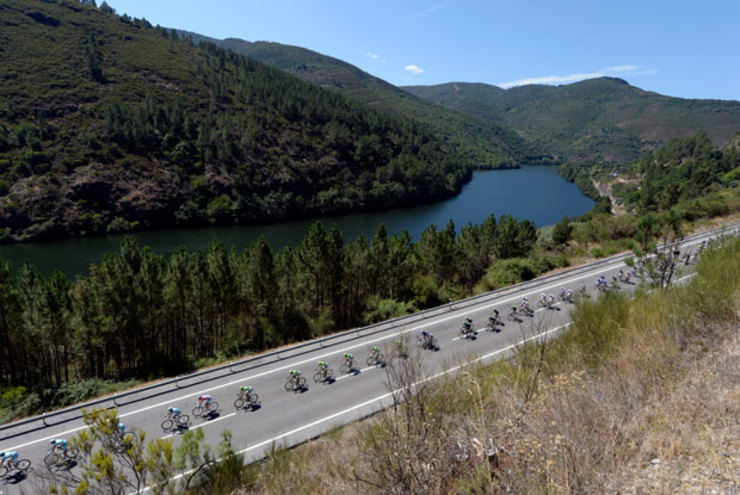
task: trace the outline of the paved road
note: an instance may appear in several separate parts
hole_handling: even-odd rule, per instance
[[[147,431],[147,438],[170,437],[177,439],[179,434],[163,432],[160,426],[168,406],[175,406],[191,416],[189,429],[203,429],[206,441],[214,446],[219,443],[221,430],[228,429],[233,432],[233,445],[250,461],[261,459],[272,446],[291,446],[321,434],[336,426],[354,421],[389,405],[393,401],[383,366],[365,366],[370,346],[378,345],[386,356],[391,356],[394,340],[405,339],[413,355],[421,358],[425,377],[435,377],[458,368],[462,363],[500,359],[513,351],[518,344],[539,335],[554,336],[567,325],[572,304],[559,302],[551,309],[536,307],[541,292],[557,295],[561,286],[576,290],[580,284],[585,284],[591,298],[596,277],[603,274],[610,280],[621,269],[628,270],[621,258],[596,266],[586,266],[561,277],[547,278],[509,291],[489,300],[460,309],[451,308],[432,318],[324,348],[319,347],[283,360],[274,361],[193,386],[186,385],[148,399],[119,407],[121,421]],[[79,418],[40,428],[38,424],[21,426],[0,432],[0,450],[17,450],[22,458],[32,459],[34,466],[27,479],[0,480],[0,494],[32,493],[33,479],[38,470],[45,469],[41,461],[52,438],[71,438],[85,426]],[[252,409],[235,410],[233,403],[240,385],[251,385],[259,395],[261,405]],[[211,394],[220,406],[217,413],[205,419],[193,418],[191,412],[199,394]],[[511,323],[506,318],[510,307],[518,304],[526,295],[536,314]],[[314,383],[312,377],[319,360],[326,360],[334,371],[336,380],[328,384]],[[309,382],[304,390],[287,392],[284,387],[290,369],[300,369]],[[421,328],[431,331],[438,340],[438,350],[421,350],[414,345]],[[505,323],[499,332],[484,331],[487,317],[493,309],[498,309]],[[338,372],[344,352],[353,353],[360,365],[355,372],[343,374]],[[460,338],[459,328],[465,316],[470,316],[478,333],[474,338]],[[695,253],[708,235],[693,237],[683,245],[683,253]],[[635,285],[622,283],[621,290],[634,291]]]

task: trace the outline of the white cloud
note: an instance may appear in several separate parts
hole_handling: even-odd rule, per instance
[[[417,12],[409,17],[408,21],[411,22],[415,21],[425,16],[433,13],[447,6],[448,2],[446,1],[437,5]]]
[[[637,65],[620,65],[618,66],[613,66],[593,72],[583,73],[576,73],[560,76],[556,75],[526,78],[518,80],[500,83],[496,85],[506,89],[517,86],[533,84],[548,84],[567,83],[581,81],[594,78],[609,76],[615,76],[627,74],[633,75],[650,74],[655,72],[655,70],[647,69]]]
[[[418,66],[414,64],[410,64],[412,65],[407,65],[404,70],[411,72],[416,75],[420,74],[424,72],[425,71]]]
[[[385,63],[388,62],[384,59],[380,57],[381,56],[372,52],[368,52],[367,54],[366,52],[366,56],[372,59],[377,62],[381,63]]]

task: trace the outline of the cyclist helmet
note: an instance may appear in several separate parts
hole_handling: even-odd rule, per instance
[[[54,445],[56,443],[56,439],[53,439],[49,441],[50,445]]]
[[[174,412],[174,407],[170,406],[169,408],[168,406],[168,411],[170,412]]]

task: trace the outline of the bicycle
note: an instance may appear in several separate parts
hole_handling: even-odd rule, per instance
[[[164,420],[161,424],[161,428],[165,431],[169,431],[176,427],[179,429],[188,425],[190,417],[186,415],[180,415],[173,418],[168,418]]]
[[[303,377],[298,378],[292,377],[287,380],[284,386],[286,391],[299,390],[303,389],[306,383],[306,379]]]
[[[234,402],[234,406],[237,410],[247,405],[253,406],[253,405],[257,404],[258,400],[258,394],[252,392],[248,397],[240,393],[236,395],[238,397]]]
[[[425,339],[421,337],[417,337],[417,345],[423,349],[435,349],[437,346],[437,339],[431,335],[429,338]]]
[[[474,326],[471,322],[468,326],[464,325],[463,324],[460,328],[460,334],[462,338],[467,338],[476,334]]]
[[[348,373],[352,371],[354,371],[354,360],[349,360],[351,361],[344,360],[342,364],[340,365],[339,369],[340,373]]]
[[[321,371],[318,371],[314,374],[313,379],[315,383],[328,381],[332,378],[333,374],[333,370],[329,368],[326,369]]]
[[[134,442],[135,436],[133,427],[128,426],[126,432],[122,434],[120,431],[116,431],[104,439],[103,442],[105,447],[117,453],[124,453]]]
[[[214,412],[218,410],[218,403],[215,401],[210,401],[206,402],[204,407],[200,402],[192,411],[193,417],[198,417],[205,413],[209,414]]]
[[[384,358],[383,354],[378,352],[379,353],[374,353],[370,354],[366,360],[366,364],[369,366],[378,365],[384,363],[383,358]]]
[[[31,466],[31,461],[27,459],[20,459],[16,461],[10,461],[0,466],[0,478],[4,477],[11,472],[15,470],[25,473]]]
[[[497,319],[493,317],[489,317],[488,322],[487,320],[486,330],[499,332],[501,330],[499,325],[501,325],[501,322]]]
[[[79,454],[79,449],[74,447],[70,447],[60,452],[56,451],[59,449],[51,449],[43,459],[45,465],[49,468],[56,466],[68,465],[76,459]]]

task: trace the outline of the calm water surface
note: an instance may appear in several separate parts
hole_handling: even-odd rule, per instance
[[[408,230],[415,240],[428,225],[435,224],[441,228],[452,218],[458,230],[468,223],[478,224],[493,213],[497,216],[508,214],[521,219],[530,219],[539,226],[554,224],[565,215],[576,216],[583,214],[593,206],[593,201],[583,195],[575,185],[568,182],[558,175],[556,167],[532,167],[519,169],[475,172],[472,181],[466,185],[458,196],[442,202],[405,209],[391,210],[384,212],[356,214],[321,219],[327,228],[334,222],[343,233],[345,241],[362,234],[370,239],[380,223],[385,223],[390,233]],[[290,244],[294,245],[301,240],[315,219],[277,224],[256,226],[238,226],[142,232],[131,234],[141,246],[148,245],[157,253],[165,254],[181,244],[189,250],[206,249],[214,238],[219,238],[226,246],[241,249],[264,234],[274,249]],[[60,269],[68,275],[86,274],[90,264],[99,262],[104,253],[116,251],[124,235],[112,235],[103,237],[66,239],[47,243],[35,243],[0,246],[0,258],[10,259],[16,269],[26,258],[36,265],[43,274],[48,274],[55,269]]]

